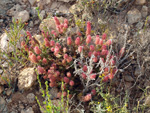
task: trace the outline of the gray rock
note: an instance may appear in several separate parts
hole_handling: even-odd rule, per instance
[[[51,100],[52,99],[58,98],[57,97],[58,89],[56,88],[51,88],[49,92]]]
[[[4,73],[3,72],[2,68],[1,70],[0,68],[0,74]]]
[[[29,93],[27,96],[27,99],[29,103],[33,103],[35,100],[35,95],[33,93]]]
[[[29,23],[29,27],[34,27],[33,21],[30,21]]]
[[[9,16],[13,16],[17,13],[23,10],[21,6],[18,4],[15,5],[10,9],[7,11],[7,13]]]
[[[143,6],[141,11],[142,17],[146,17],[148,14],[148,7],[147,6]]]
[[[21,11],[16,14],[15,13],[14,19],[16,20],[18,20],[16,19],[21,20],[22,24],[23,23],[28,21],[30,16],[29,17],[29,12],[25,10],[23,11]]]
[[[146,3],[146,0],[136,0],[135,4],[136,3],[138,5],[142,5]]]
[[[20,90],[24,90],[23,89],[25,90],[31,88],[34,83],[35,83],[36,79],[36,74],[34,68],[25,68],[27,69],[23,69],[19,75],[18,80],[18,86]]]
[[[28,0],[32,7],[36,2],[36,0]]]
[[[13,0],[0,0],[0,15],[2,16],[6,16],[6,12],[12,7],[13,7],[14,3],[15,4]]]
[[[128,22],[129,24],[133,24],[141,20],[142,16],[139,10],[137,9],[133,9],[129,11],[128,10],[127,16]]]
[[[5,20],[2,19],[0,19],[0,23],[1,23]]]
[[[38,13],[36,9],[36,7],[31,7],[30,14],[31,14],[33,19],[38,17]]]
[[[150,103],[150,95],[148,95],[145,100],[144,105],[148,105],[149,107]]]
[[[39,15],[41,20],[43,20],[46,14],[45,10],[43,10],[39,13],[41,14]]]
[[[142,29],[142,28],[144,24],[144,22],[138,22],[136,25],[137,30],[138,29]]]

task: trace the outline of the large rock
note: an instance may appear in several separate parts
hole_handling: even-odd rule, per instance
[[[6,12],[12,7],[13,7],[14,3],[14,0],[0,0],[0,16],[6,16]]]
[[[7,11],[7,13],[9,16],[13,16],[17,13],[21,11],[22,11],[22,7],[18,4],[15,5],[10,9]]]
[[[8,113],[7,104],[6,106],[6,102],[0,95],[0,113]]]
[[[142,16],[139,10],[137,9],[134,9],[130,10],[127,14],[128,22],[129,24],[133,24],[139,21],[140,19],[141,21]]]
[[[10,37],[6,35],[8,34],[4,33],[0,36],[0,48],[2,51],[3,52],[10,52],[14,51],[14,45],[10,44],[9,41],[10,41]],[[23,40],[23,37],[25,34],[22,30],[20,33],[22,36],[22,38],[21,36],[17,43],[17,45],[15,45],[17,48],[21,48],[20,42]]]
[[[16,19],[21,20],[22,24],[23,23],[28,21],[30,16],[29,17],[29,12],[25,10],[23,11],[21,11],[16,14],[15,13],[14,19],[16,20],[18,20]]]
[[[41,23],[39,27],[39,29],[42,31],[46,29],[44,28],[51,30],[56,30],[57,32],[56,27],[56,26],[53,18],[46,18],[48,19],[44,19]],[[64,21],[64,18],[62,17],[57,17],[61,23],[62,22]]]
[[[25,90],[31,88],[34,83],[35,83],[36,79],[36,74],[34,68],[27,68],[23,70],[22,70],[20,74],[19,73],[18,82],[18,86],[20,90]]]
[[[146,3],[146,0],[136,0],[135,4],[136,3],[138,5],[142,5]]]

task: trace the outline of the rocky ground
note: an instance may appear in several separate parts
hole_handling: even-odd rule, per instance
[[[129,92],[130,101],[129,105],[131,110],[141,98],[143,95],[143,91],[140,89],[145,89],[145,88],[149,90],[148,86],[150,86],[150,79],[149,75],[150,69],[149,64],[150,60],[149,56],[150,54],[149,47],[150,39],[149,41],[150,33],[150,0],[123,0],[123,2],[117,2],[120,4],[116,6],[111,6],[107,8],[106,12],[99,12],[97,16],[93,16],[96,18],[90,18],[91,15],[87,17],[88,12],[80,11],[82,10],[76,6],[76,0],[20,0],[0,0],[0,36],[0,42],[2,52],[8,45],[8,38],[4,31],[9,29],[9,27],[12,22],[13,18],[16,20],[21,18],[23,23],[25,22],[26,24],[24,29],[31,31],[32,35],[35,35],[35,38],[39,40],[40,36],[39,34],[45,25],[50,29],[55,29],[54,22],[49,23],[52,19],[47,17],[52,17],[56,15],[63,19],[64,18],[72,19],[72,13],[74,13],[80,17],[85,20],[91,20],[93,24],[93,28],[98,31],[95,23],[98,22],[102,25],[109,27],[109,36],[112,36],[116,41],[120,41],[120,45],[117,46],[121,46],[126,38],[126,46],[128,50],[127,53],[131,54],[131,56],[127,58],[129,62],[123,61],[120,67],[123,71],[119,73],[116,77],[114,84],[113,93],[118,95],[118,93],[122,94],[127,91]],[[13,88],[9,88],[6,82],[0,77],[0,113],[41,113],[41,112],[35,99],[36,95],[42,103],[43,99],[40,95],[41,95],[38,87],[38,83],[34,81],[36,81],[34,69],[32,66],[27,67],[22,67],[18,64],[14,65],[14,69],[10,68],[7,61],[2,60],[0,68],[0,76],[4,77],[10,75],[14,78],[16,77],[15,82]],[[150,105],[148,94],[148,96],[143,98],[143,103]],[[51,89],[50,93],[52,94],[54,99],[58,89]],[[23,39],[26,32],[22,31],[22,37]],[[37,11],[37,6],[39,9],[39,14]],[[52,100],[56,103],[57,100]],[[146,113],[149,113],[149,108]],[[126,37],[123,39],[119,37]],[[13,72],[15,68],[16,70]],[[20,45],[17,46],[20,47]]]

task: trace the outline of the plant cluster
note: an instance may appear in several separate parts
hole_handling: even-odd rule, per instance
[[[65,98],[67,95],[67,91],[70,91],[69,97],[72,97],[75,93],[76,95],[81,94],[81,101],[86,102],[91,100],[96,93],[95,88],[101,84],[101,83],[106,82],[113,79],[117,71],[116,60],[122,57],[124,51],[124,47],[120,50],[119,54],[115,55],[112,50],[112,39],[109,39],[105,33],[101,36],[99,35],[91,36],[91,24],[89,21],[87,22],[86,33],[82,35],[78,30],[76,35],[72,36],[66,37],[66,32],[69,26],[69,23],[67,19],[64,20],[64,23],[60,23],[57,17],[53,17],[55,22],[57,31],[52,30],[48,32],[42,31],[42,34],[44,42],[42,48],[36,39],[27,31],[28,40],[22,42],[21,44],[24,50],[28,53],[30,61],[36,65],[37,67],[38,74],[42,75],[44,79],[49,81],[49,87],[58,87],[60,90],[57,95],[59,99],[63,95]],[[62,39],[65,39],[62,43]],[[61,83],[64,82],[64,84]]]

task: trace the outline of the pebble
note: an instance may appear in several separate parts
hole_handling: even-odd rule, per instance
[[[136,3],[138,5],[142,5],[146,3],[146,0],[136,0],[135,4]]]
[[[147,6],[143,6],[141,11],[142,17],[146,17],[148,14],[148,7]]]
[[[29,103],[33,103],[35,100],[35,95],[33,93],[29,93],[27,96],[27,99]]]

